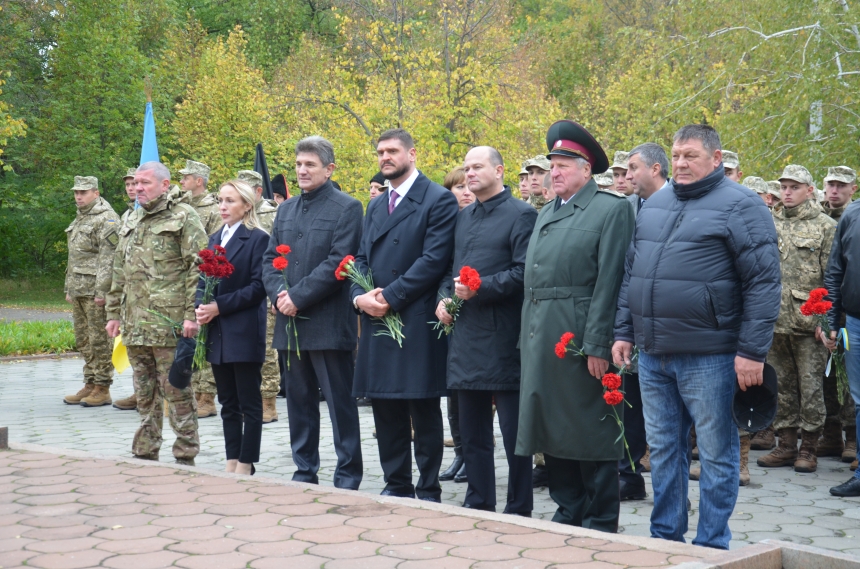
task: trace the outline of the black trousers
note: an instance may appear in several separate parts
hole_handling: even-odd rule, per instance
[[[387,490],[397,495],[410,496],[415,495],[419,498],[437,500],[441,498],[441,487],[438,477],[443,455],[443,428],[440,397],[421,399],[375,399],[371,401],[377,433],[377,440],[380,458]],[[412,485],[411,431],[410,419],[415,432],[414,445],[415,460],[419,471],[418,485]]]
[[[458,399],[458,390],[450,390],[451,395],[447,399],[447,417],[451,434],[454,444],[454,451],[456,456],[462,455],[462,447],[460,423],[460,415]]]
[[[635,469],[631,467],[630,461],[626,454],[619,462],[619,476],[621,481],[631,487],[644,489],[645,483],[642,473],[644,471],[640,462],[646,451],[646,436],[641,394],[638,373],[624,375],[624,382],[625,398],[632,407],[625,407],[623,419],[625,438],[628,444]]]
[[[363,463],[360,442],[360,430],[357,405],[352,395],[352,386],[354,367],[352,352],[345,350],[302,350],[300,359],[294,354],[290,354],[290,366],[286,373],[286,395],[292,454],[297,469],[292,480],[317,484],[320,464],[319,451],[320,426],[319,393],[323,393],[331,418],[335,451],[338,458],[333,481],[335,488],[358,489],[363,475]]]
[[[221,412],[225,442],[226,459],[237,459],[243,463],[254,463],[259,462],[262,428],[262,399],[260,391],[262,379],[261,372],[262,362],[240,362],[242,363],[212,364],[213,375],[215,380],[218,399],[222,407]]]
[[[519,411],[519,391],[496,391],[458,390],[458,396],[461,416],[470,418],[461,424],[463,453],[468,475],[468,486],[464,502],[464,507],[495,511],[496,499],[492,406],[495,399],[509,471],[505,513],[530,514],[533,508],[532,466],[532,456],[517,456],[515,452],[517,436]]]
[[[565,524],[611,533],[617,533],[620,509],[619,478],[617,461],[581,461],[558,458],[545,453],[549,492],[558,507],[552,521]]]

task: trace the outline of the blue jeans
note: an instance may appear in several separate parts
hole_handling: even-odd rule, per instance
[[[860,390],[860,320],[847,315],[846,324],[846,328],[848,332],[849,344],[849,349],[845,354],[845,359],[846,367],[849,383],[850,393],[855,403],[855,416],[860,420]],[[860,478],[860,468],[853,473],[856,478]],[[857,433],[860,434],[860,421],[858,421],[857,427]],[[860,459],[860,453],[856,456]]]
[[[699,521],[694,544],[713,548],[728,549],[731,533],[727,524],[738,497],[740,452],[738,430],[732,419],[731,404],[737,379],[734,369],[735,354],[699,355],[684,354],[652,356],[642,352],[639,359],[639,374],[647,439],[650,449],[654,503],[651,519],[651,537],[683,542],[688,527],[687,500],[689,472],[688,437],[691,425],[695,423],[701,464]]]

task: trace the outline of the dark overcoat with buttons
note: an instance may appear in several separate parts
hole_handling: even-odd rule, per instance
[[[554,354],[554,347],[564,332],[574,332],[576,344],[587,354],[611,361],[611,349],[618,292],[624,275],[624,260],[635,222],[632,208],[624,196],[599,190],[592,179],[567,203],[555,210],[555,202],[548,202],[539,214],[527,250],[524,283],[525,300],[523,304],[520,343],[522,372],[520,391],[520,411],[516,455],[527,455],[540,451],[558,458],[589,461],[619,460],[622,456],[622,442],[616,440],[620,432],[609,405],[604,402],[602,383],[588,372],[587,359],[569,352],[562,360]],[[623,411],[620,405],[615,408],[621,418]]]
[[[277,301],[278,294],[285,286],[283,273],[273,268],[272,261],[277,256],[276,247],[282,244],[289,245],[293,251],[287,256],[289,263],[286,272],[290,297],[298,309],[298,316],[295,320],[300,351],[311,350],[355,350],[357,338],[357,319],[352,308],[348,284],[335,278],[335,270],[345,255],[356,255],[361,234],[362,206],[359,201],[340,191],[328,181],[311,192],[304,192],[283,202],[278,208],[268,246],[263,258],[263,279],[267,294],[274,305]],[[296,351],[295,337],[286,333],[287,317],[278,311],[273,342],[274,349]]]
[[[371,269],[375,286],[383,288],[383,295],[392,310],[399,313],[403,322],[404,339],[401,348],[391,337],[374,335],[380,326],[366,314],[361,315],[361,335],[357,359],[353,393],[357,397],[408,399],[439,397],[447,394],[446,379],[447,339],[432,328],[439,284],[448,269],[453,250],[455,222],[459,209],[455,196],[449,191],[420,174],[390,216],[388,212],[389,192],[380,195],[369,204],[356,263],[357,268],[364,273]],[[354,284],[349,298],[362,294],[364,290]]]

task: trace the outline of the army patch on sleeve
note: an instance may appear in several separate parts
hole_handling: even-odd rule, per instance
[[[109,244],[115,247],[118,243],[119,239],[117,233],[113,231],[105,237]]]

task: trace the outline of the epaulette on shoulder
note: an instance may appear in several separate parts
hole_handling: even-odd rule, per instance
[[[618,198],[625,198],[628,197],[624,194],[613,190],[602,188],[598,188],[598,192],[611,195]]]

